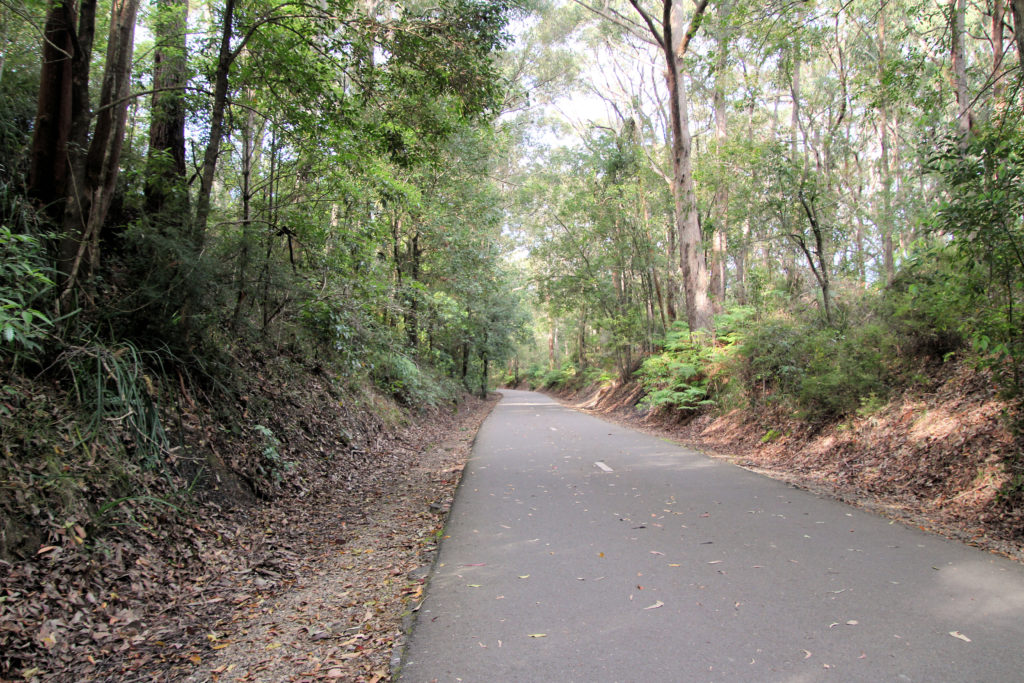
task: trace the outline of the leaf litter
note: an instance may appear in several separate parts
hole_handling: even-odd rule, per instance
[[[281,418],[302,423],[296,430],[314,452],[300,474],[304,480],[279,496],[232,505],[227,498],[207,500],[191,515],[180,517],[132,508],[140,522],[103,537],[101,550],[93,549],[84,522],[74,519],[25,561],[0,561],[0,680],[47,681],[90,680],[131,681],[287,681],[340,680],[375,683],[391,680],[392,661],[404,642],[407,615],[419,608],[426,572],[475,433],[495,402],[469,399],[456,414],[439,410],[421,413],[413,423],[396,434],[371,417],[331,423],[336,413],[289,399],[297,410],[280,410]],[[342,444],[328,443],[343,431]]]

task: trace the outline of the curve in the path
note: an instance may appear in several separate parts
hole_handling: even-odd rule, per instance
[[[436,567],[404,657],[400,678],[404,683],[448,682],[861,681],[1024,681],[1024,566],[875,516],[570,409],[536,392],[503,391],[504,397],[481,430],[454,503]]]

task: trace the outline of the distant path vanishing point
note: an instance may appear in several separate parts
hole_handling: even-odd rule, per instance
[[[482,428],[454,503],[438,559],[406,651],[399,680],[405,683],[583,682],[780,681],[1024,681],[1024,565],[942,539],[559,405],[543,394],[503,390],[504,397]]]

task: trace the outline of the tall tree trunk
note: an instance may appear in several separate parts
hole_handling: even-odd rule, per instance
[[[232,332],[236,331],[246,302],[249,297],[249,285],[250,253],[254,240],[252,228],[252,200],[253,196],[252,185],[255,158],[256,130],[255,112],[253,108],[249,108],[246,114],[245,122],[240,132],[242,140],[241,170],[241,236],[238,255],[236,282],[236,300],[230,327]],[[269,302],[263,301],[264,308]]]
[[[413,353],[417,352],[419,340],[419,292],[415,287],[419,280],[420,274],[420,261],[422,254],[422,250],[419,245],[419,231],[415,230],[407,248],[407,252],[409,257],[411,285],[408,297],[408,309],[406,320],[407,337],[410,349]]]
[[[153,84],[145,192],[147,212],[159,218],[160,222],[173,222],[181,224],[187,221],[189,210],[189,199],[186,185],[185,122],[186,113],[184,89],[187,81],[187,26],[188,0],[156,0],[155,17],[153,29],[156,42],[154,50]]]
[[[578,330],[577,342],[578,348],[578,360],[580,369],[586,368],[588,364],[587,358],[586,343],[587,338],[586,334],[587,320],[587,312],[585,304],[581,309]]]
[[[673,190],[677,230],[679,237],[680,258],[686,301],[687,319],[691,332],[713,332],[713,309],[708,295],[710,282],[698,217],[692,166],[692,142],[689,126],[689,106],[682,61],[688,43],[696,29],[707,5],[707,0],[701,0],[691,21],[692,32],[683,30],[681,11],[671,0],[665,0],[664,11],[665,42],[670,99],[670,112],[673,135],[672,151],[674,178]]]
[[[655,21],[639,4],[639,0],[629,1],[641,16],[665,55],[672,137],[671,146],[673,169],[673,192],[676,230],[679,242],[679,255],[686,298],[687,319],[691,332],[713,332],[713,311],[709,294],[710,279],[698,217],[692,167],[692,141],[689,129],[688,104],[682,61],[691,40],[698,30],[709,0],[698,0],[688,27],[684,29],[682,10],[671,0],[663,0],[660,31]]]
[[[892,203],[892,184],[889,154],[889,113],[887,103],[881,98],[878,109],[880,149],[879,171],[881,183],[882,211],[876,217],[881,234],[884,277],[887,284],[892,284],[895,275],[894,256]],[[880,0],[880,7],[878,17],[878,49],[879,53],[877,69],[879,87],[884,90],[886,51],[886,7],[888,0]]]
[[[487,398],[489,379],[489,357],[486,348],[486,334],[483,350],[480,355],[482,363],[482,369],[479,395],[482,400]]]
[[[961,145],[965,145],[973,125],[971,105],[969,97],[966,69],[965,26],[966,0],[950,0],[951,54],[955,92],[957,105],[957,130],[961,141]]]
[[[37,107],[28,172],[28,192],[41,206],[50,206],[53,217],[60,217],[64,204],[54,203],[66,196],[67,164],[73,109],[73,65],[82,60],[81,50],[91,51],[91,44],[85,45],[81,31],[76,36],[75,25],[77,5],[73,0],[56,0],[50,6],[45,23]],[[88,7],[82,6],[82,16],[86,13]],[[95,12],[95,1],[90,5]]]
[[[1004,95],[1005,91],[1005,70],[1003,66],[1004,50],[1004,29],[1006,0],[992,0],[991,27],[992,67],[992,97],[996,113],[1001,114],[1005,108]]]
[[[666,311],[670,324],[679,319],[676,303],[679,291],[678,274],[679,262],[677,256],[677,233],[673,221],[667,225],[667,262],[665,282],[666,296]]]
[[[224,123],[228,91],[230,70],[237,53],[232,50],[231,43],[233,35],[235,0],[226,0],[222,17],[221,38],[214,80],[214,90],[211,111],[209,138],[204,156],[200,186],[196,200],[196,211],[191,231],[196,248],[200,251],[205,240],[205,235],[211,207],[211,198]]]
[[[714,311],[719,313],[723,310],[726,294],[726,273],[729,195],[730,188],[728,172],[720,172],[718,176],[713,200],[714,214],[713,227],[710,289]],[[715,123],[715,139],[720,161],[727,138],[728,117],[725,99],[725,82],[727,74],[728,36],[728,25],[731,3],[725,2],[718,6],[716,37],[717,43],[713,100]]]
[[[791,95],[792,103],[790,123],[790,139],[792,164],[797,165],[801,158],[799,152],[799,127],[801,84],[801,57],[798,43],[794,48],[791,84]]]
[[[793,61],[790,90],[792,104],[790,122],[790,145],[791,163],[795,168],[799,168],[802,176],[807,172],[807,144],[804,145],[803,155],[800,154],[800,122],[799,124],[801,93],[801,53],[799,41],[793,47]],[[780,258],[786,277],[788,291],[793,295],[797,291],[799,282],[799,271],[797,265],[797,255],[792,249],[783,249]],[[784,209],[781,217],[783,232],[790,230],[790,222],[798,220],[791,216]]]
[[[1014,25],[1014,37],[1017,47],[1019,62],[1024,63],[1024,0],[1010,0],[1010,7]]]
[[[83,276],[98,267],[100,256],[99,233],[108,213],[116,186],[125,131],[134,44],[134,32],[139,0],[115,0],[112,4],[105,68],[93,130],[87,153],[83,156],[71,149],[72,165],[64,216],[64,233],[60,249],[60,268],[63,278],[62,300],[66,301]],[[72,145],[76,145],[88,134],[88,109],[86,105],[72,117]],[[75,88],[80,91],[79,97],[88,97],[88,75],[76,76]]]
[[[548,343],[549,363],[549,369],[554,370],[556,366],[556,353],[558,334],[557,321],[552,317]]]

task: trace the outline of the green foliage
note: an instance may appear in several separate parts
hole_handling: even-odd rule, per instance
[[[4,222],[0,226],[0,351],[15,354],[27,352],[31,354],[41,351],[41,341],[51,333],[53,326],[52,318],[40,311],[53,299],[55,285],[51,277],[52,273],[39,240],[33,234],[14,233],[7,225],[12,209],[17,210],[18,202],[4,201]],[[10,198],[0,196],[0,201]]]
[[[976,270],[964,267],[955,250],[942,244],[929,246],[919,244],[882,296],[878,297],[875,309],[897,337],[902,355],[940,360],[967,347],[974,325],[973,318],[977,312],[975,298],[966,294],[977,289]]]
[[[636,123],[628,119],[617,132],[598,126],[588,131],[580,147],[557,150],[538,161],[519,197],[530,217],[531,268],[539,303],[551,318],[568,326],[567,337],[576,341],[569,358],[581,364],[613,365],[623,380],[633,371],[642,346],[648,348],[663,331],[663,318],[658,314],[652,273],[664,265],[664,247],[656,245],[670,211],[670,198],[663,181],[654,177],[643,163]],[[588,346],[593,337],[599,342]]]
[[[684,323],[675,322],[667,335],[662,353],[648,357],[635,374],[642,384],[646,393],[640,405],[644,407],[659,409],[666,408],[677,410],[695,410],[716,404],[709,395],[710,387],[708,368],[715,352],[709,345],[692,343],[688,329]]]
[[[166,362],[184,361],[196,367],[201,361],[202,341],[207,337],[208,326],[220,323],[219,306],[225,293],[215,284],[224,280],[223,267],[205,253],[197,254],[183,222],[155,223],[146,217],[125,226],[118,236],[119,250],[108,259],[108,276],[96,283],[109,305],[88,311],[80,334],[87,337],[91,332],[86,328],[107,330],[110,340],[124,340],[141,349],[159,353]]]
[[[280,484],[284,479],[285,474],[294,468],[294,464],[284,459],[280,451],[282,445],[280,440],[276,437],[271,429],[258,423],[252,428],[261,435],[262,444],[260,458],[256,459],[254,468],[256,473],[275,486]]]
[[[298,321],[315,344],[327,351],[336,367],[349,374],[362,376],[366,371],[366,359],[373,349],[381,345],[383,333],[373,318],[356,302],[339,298],[329,300],[317,299],[305,302],[299,310]]]
[[[550,369],[543,373],[540,379],[539,387],[545,389],[559,390],[565,388],[570,380],[576,376],[576,368],[572,363],[568,362],[556,369]]]
[[[954,293],[971,312],[968,329],[973,348],[987,360],[1008,391],[1015,394],[1024,390],[1024,328],[1020,311],[1024,304],[1024,191],[1024,129],[1019,119],[978,127],[963,144],[955,140],[949,141],[942,152],[932,160],[932,169],[943,180],[948,194],[937,213],[932,230],[948,237],[959,258],[957,265],[963,272]]]
[[[740,354],[741,364],[739,371],[748,397],[755,402],[780,402],[793,408],[808,421],[819,422],[836,418],[858,409],[865,398],[887,396],[898,376],[898,344],[894,331],[877,321],[865,321],[840,329],[823,325],[814,316],[804,319],[778,314],[752,325],[746,333]]]
[[[385,352],[377,355],[371,371],[371,377],[378,388],[404,405],[419,408],[453,402],[458,395],[458,387],[453,381],[439,377],[421,367],[406,355],[398,352]]]
[[[39,84],[39,69],[37,48],[39,28],[26,21],[15,21],[10,6],[4,6],[0,13],[0,34],[4,43],[2,77],[0,81],[0,182],[7,183],[14,177],[24,162],[24,148],[33,125],[36,112],[36,90]],[[31,12],[40,11],[39,3],[34,0],[25,0],[26,9],[33,5]]]

